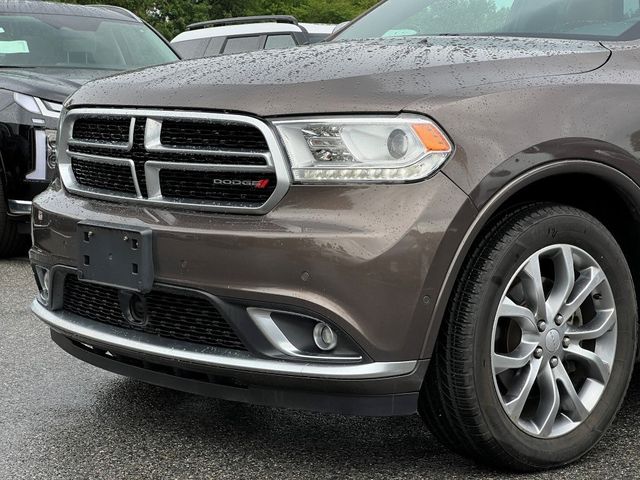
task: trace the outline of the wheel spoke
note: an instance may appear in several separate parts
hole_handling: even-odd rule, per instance
[[[600,310],[592,321],[581,327],[570,327],[565,334],[571,339],[576,341],[598,339],[613,329],[616,323],[616,314],[615,309]]]
[[[571,247],[565,245],[560,248],[558,253],[553,257],[555,275],[554,284],[547,300],[546,306],[547,320],[553,320],[564,306],[574,287],[575,277],[573,255]]]
[[[534,255],[527,263],[521,273],[521,279],[525,294],[528,301],[534,310],[535,318],[543,318],[546,314],[546,302],[540,267],[540,260],[538,255]]]
[[[493,353],[492,356],[494,374],[499,374],[507,370],[518,369],[525,367],[531,360],[534,352],[538,345],[537,343],[529,342],[522,342],[518,347],[508,354],[503,354]]]
[[[542,370],[538,379],[538,383],[540,390],[540,403],[537,414],[538,419],[537,424],[539,431],[539,435],[546,436],[550,436],[561,406],[560,394],[552,368],[547,364]]]
[[[572,316],[584,302],[606,278],[603,271],[599,268],[595,267],[590,267],[580,272],[579,278],[575,282],[573,289],[564,306],[560,310],[560,312],[566,319]]]
[[[509,298],[505,297],[500,306],[498,312],[498,317],[505,318],[513,318],[524,331],[533,332],[537,332],[537,325],[535,317],[532,311],[525,307],[517,305]]]
[[[586,419],[589,414],[589,412],[575,388],[562,362],[553,370],[556,381],[561,383],[563,387],[563,392],[566,396],[565,400],[563,404],[565,410],[570,419],[575,422],[580,422]]]
[[[517,423],[521,416],[522,412],[541,369],[542,361],[537,359],[530,362],[528,371],[522,373],[508,393],[505,405],[507,413],[513,421]]]
[[[603,361],[601,357],[592,351],[584,349],[576,344],[572,344],[566,351],[567,359],[573,360],[581,364],[586,367],[590,376],[595,380],[603,384],[607,382],[610,376],[611,370],[611,366]]]

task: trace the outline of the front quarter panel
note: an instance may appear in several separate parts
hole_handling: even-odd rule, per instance
[[[630,49],[614,53],[606,66],[585,74],[532,79],[524,82],[493,84],[471,91],[461,91],[459,95],[444,102],[426,98],[406,109],[429,115],[441,124],[455,142],[458,153],[445,167],[444,171],[462,190],[469,194],[479,208],[490,199],[492,193],[512,181],[527,170],[548,162],[570,159],[592,160],[615,166],[635,180],[640,179],[640,111],[635,107],[640,94],[640,49]]]
[[[640,204],[640,112],[635,105],[640,94],[639,49],[630,47],[615,52],[605,68],[582,75],[532,79],[528,84],[488,85],[474,95],[461,95],[446,102],[427,99],[412,105],[407,110],[432,116],[446,130],[456,145],[456,154],[444,167],[443,172],[466,193],[479,212],[479,216],[465,225],[461,218],[460,230],[443,239],[443,246],[452,241],[460,247],[451,258],[449,273],[440,279],[441,289],[434,306],[430,332],[426,339],[423,357],[430,358],[450,294],[465,257],[482,227],[509,197],[528,184],[550,176],[571,173],[582,173],[597,176],[621,189],[637,209]]]

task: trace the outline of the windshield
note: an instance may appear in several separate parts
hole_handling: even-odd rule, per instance
[[[162,39],[149,28],[142,23],[108,20],[99,18],[58,15],[30,14],[0,15],[0,67],[60,67],[115,70],[120,71],[171,62],[177,60],[175,53],[166,45]]]
[[[487,35],[590,39],[604,39],[624,40],[640,38],[638,26],[640,22],[640,0],[387,0],[342,32],[336,39],[340,40],[408,36],[459,35]]]

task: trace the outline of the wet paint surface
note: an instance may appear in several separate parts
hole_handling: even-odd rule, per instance
[[[73,106],[86,104],[132,106],[190,108],[247,112],[262,116],[359,111],[398,112],[411,103],[425,97],[455,95],[458,89],[473,85],[545,75],[560,75],[590,70],[604,64],[610,52],[597,43],[556,40],[504,38],[433,38],[417,39],[413,38],[329,43],[286,50],[274,50],[193,60],[140,71],[96,82],[75,94],[69,103]]]

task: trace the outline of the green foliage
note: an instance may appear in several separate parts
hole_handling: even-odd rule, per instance
[[[320,23],[340,23],[354,18],[375,4],[378,0],[260,0],[255,0],[249,3],[253,4],[247,10],[248,14],[292,14],[302,21]]]
[[[502,27],[507,19],[510,8],[499,7],[494,0],[433,0],[428,6],[412,17],[406,20],[399,28],[414,30],[419,33],[477,33],[494,31]],[[502,1],[503,6],[510,3]]]
[[[186,25],[201,21],[237,16],[271,14],[293,14],[301,21],[314,22],[339,23],[354,18],[368,8],[375,4],[378,0],[108,0],[54,0],[67,3],[86,4],[103,4],[108,3],[126,8],[143,18],[170,39],[185,29]]]

